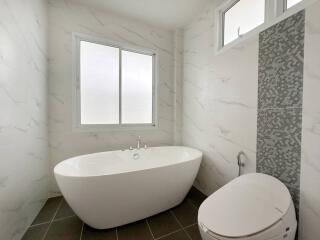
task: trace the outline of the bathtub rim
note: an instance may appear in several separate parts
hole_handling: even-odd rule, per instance
[[[144,171],[152,170],[162,168],[179,165],[199,159],[201,164],[203,154],[204,153],[195,148],[190,147],[186,146],[158,146],[156,147],[151,147],[147,149],[162,148],[175,148],[173,147],[190,149],[197,152],[199,154],[198,155],[192,158],[184,160],[179,162],[175,162],[168,164],[156,167],[151,167],[147,168],[128,171],[126,171],[115,173],[111,173],[107,174],[107,173],[102,174],[90,175],[68,175],[59,173],[57,169],[67,161],[70,161],[76,158],[80,157],[84,157],[92,155],[102,153],[115,152],[130,151],[128,150],[114,150],[110,151],[98,152],[87,154],[75,156],[64,160],[55,165],[53,172],[56,179],[56,175],[67,178],[79,178],[77,179],[86,178],[94,178],[110,176],[114,176],[123,174],[138,173]]]

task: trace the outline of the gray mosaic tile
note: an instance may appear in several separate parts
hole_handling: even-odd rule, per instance
[[[300,168],[301,156],[301,140],[302,118],[302,112],[300,108],[296,109],[282,109],[274,110],[270,109],[258,111],[257,144],[257,172],[265,173],[274,176],[280,180],[289,188],[297,209],[299,205]]]
[[[300,12],[288,18],[260,33],[259,42],[259,50],[258,105],[258,109],[275,108],[302,107],[303,70],[304,47],[305,11],[300,11]]]

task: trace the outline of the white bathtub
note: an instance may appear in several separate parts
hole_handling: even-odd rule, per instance
[[[111,228],[139,220],[153,215],[173,207],[182,202],[192,185],[197,174],[202,158],[202,154],[200,151],[186,147],[156,147],[145,149],[136,150],[116,151],[97,153],[75,157],[64,161],[58,164],[54,169],[55,178],[62,193],[66,200],[77,215],[87,224],[92,227],[99,229],[104,229]],[[135,155],[139,153],[139,159],[134,159]]]

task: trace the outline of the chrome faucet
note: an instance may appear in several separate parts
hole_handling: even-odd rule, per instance
[[[142,143],[142,141],[141,136],[138,136],[137,141],[137,149],[136,147],[137,150],[141,149]],[[148,148],[147,144],[144,144],[143,148],[146,149]],[[130,150],[134,150],[134,147],[130,146],[129,149]]]
[[[139,150],[140,149],[141,141],[141,136],[138,136],[137,143],[137,149]]]

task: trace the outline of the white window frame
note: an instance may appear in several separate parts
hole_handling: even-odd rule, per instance
[[[303,0],[299,3],[292,7],[288,9],[286,5],[288,0],[265,0],[265,14],[264,18],[265,18],[264,22],[246,33],[242,34],[236,39],[224,45],[224,14],[238,2],[242,0],[228,0],[222,4],[216,9],[215,16],[216,21],[217,25],[216,27],[217,31],[216,46],[216,55],[232,47],[244,39],[246,39],[266,29],[274,24],[279,21],[280,21],[301,10],[307,5],[316,1],[317,0]]]
[[[158,58],[158,52],[152,49],[148,49],[121,42],[110,41],[103,38],[88,35],[80,33],[72,33],[73,57],[73,83],[72,87],[73,91],[72,104],[73,114],[73,131],[86,131],[131,130],[145,130],[158,128]],[[119,118],[119,124],[81,124],[81,91],[80,84],[81,86],[80,65],[80,41],[84,41],[107,46],[112,47],[119,48]],[[122,50],[152,56],[153,58],[152,100],[152,123],[130,124],[122,124],[122,107],[121,100],[122,102],[121,90],[122,86],[121,69],[121,54]]]

